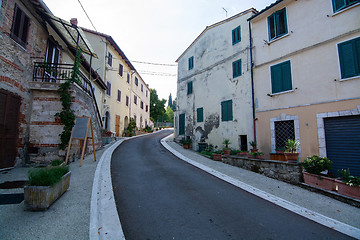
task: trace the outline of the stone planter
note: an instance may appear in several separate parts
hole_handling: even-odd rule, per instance
[[[237,155],[241,157],[248,157],[249,153],[247,152],[238,152]]]
[[[280,153],[270,153],[270,160],[284,161],[288,161],[287,160],[284,153],[282,152]]]
[[[338,179],[334,180],[336,181],[338,193],[342,195],[348,196],[353,198],[360,199],[360,187],[356,186],[350,186],[340,180],[336,180]]]
[[[304,182],[309,185],[310,185],[327,190],[331,191],[335,191],[336,190],[336,186],[335,179],[319,175],[303,172]]]
[[[63,176],[61,180],[52,187],[48,186],[24,186],[24,193],[25,205],[28,210],[34,210],[32,211],[41,210],[45,210],[51,206],[68,188],[70,184],[71,170]]]
[[[222,159],[222,155],[221,154],[217,154],[213,153],[213,160],[217,161],[221,161]]]

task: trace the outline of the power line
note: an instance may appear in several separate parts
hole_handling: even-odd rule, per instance
[[[159,63],[145,62],[132,60],[131,62],[134,62],[144,64],[158,65],[163,66],[177,66],[177,64],[171,64]]]
[[[78,1],[80,5],[87,17],[91,24],[97,33],[97,30],[94,25],[87,13],[84,8],[81,2],[79,1],[81,0],[78,0]]]

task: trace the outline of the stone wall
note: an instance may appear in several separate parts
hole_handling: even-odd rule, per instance
[[[278,180],[288,182],[294,184],[299,184],[302,180],[302,168],[300,164],[296,163],[289,163],[280,161],[270,160],[249,159],[247,158],[235,156],[222,156],[222,162],[231,165],[246,169]]]

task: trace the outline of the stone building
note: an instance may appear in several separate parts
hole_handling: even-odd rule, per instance
[[[177,99],[177,106],[175,118],[175,133],[177,138],[188,137],[192,138],[193,148],[197,150],[199,143],[203,142],[222,149],[224,139],[230,139],[230,147],[236,149],[249,150],[249,141],[254,140],[252,98],[250,52],[249,29],[247,19],[258,12],[254,9],[249,9],[245,11],[207,27],[182,54],[177,60],[178,64]]]
[[[76,60],[75,56],[77,50],[81,50],[83,55],[96,56],[81,30],[75,25],[53,16],[51,12],[41,0],[5,0],[1,2],[0,17],[0,149],[0,169],[12,167],[18,163],[47,162],[58,157],[60,139],[59,135],[62,131],[63,125],[55,116],[62,108],[57,90],[59,86],[69,75]],[[82,61],[80,68],[80,83],[71,85],[72,107],[76,116],[84,116],[91,117],[94,125],[96,147],[101,146],[101,121],[93,91],[94,84],[105,90],[106,88],[98,74],[93,70],[87,61]],[[79,42],[73,41],[79,36]]]

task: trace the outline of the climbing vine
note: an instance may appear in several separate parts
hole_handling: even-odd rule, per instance
[[[63,132],[59,135],[61,142],[59,146],[63,151],[66,147],[70,139],[72,129],[75,123],[75,117],[74,110],[71,109],[72,101],[71,93],[70,91],[70,87],[72,83],[76,83],[80,84],[81,82],[79,77],[80,71],[80,65],[82,61],[81,54],[81,50],[77,50],[76,59],[73,67],[71,73],[70,77],[65,77],[66,81],[60,85],[58,91],[57,91],[60,96],[60,100],[62,103],[62,111],[54,116],[59,117],[61,121],[64,125]]]

